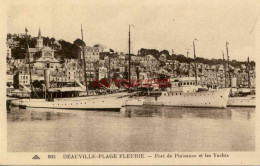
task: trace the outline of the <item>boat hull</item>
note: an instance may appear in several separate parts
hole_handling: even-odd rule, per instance
[[[145,97],[133,97],[135,98],[130,98],[125,101],[124,106],[140,106],[144,105],[144,101],[145,102],[147,98]]]
[[[139,106],[143,105],[148,106],[159,106],[180,107],[196,107],[217,108],[226,108],[228,99],[229,89],[218,89],[220,90],[210,91],[196,92],[190,93],[172,92],[168,92],[162,93],[162,95],[158,97],[147,97],[142,100],[138,99],[140,101],[134,101],[134,99],[130,99],[125,102],[125,106]]]
[[[120,110],[121,107],[125,101],[128,97],[128,96],[119,94],[121,95],[111,95],[97,96],[93,97],[93,96],[81,98],[80,97],[74,98],[69,98],[59,99],[52,101],[47,101],[43,99],[25,99],[15,100],[10,103],[14,106],[33,108],[39,108],[60,109],[67,109],[88,110]]]
[[[255,107],[255,96],[249,96],[245,97],[231,97],[228,99],[228,103],[227,106],[230,107]]]

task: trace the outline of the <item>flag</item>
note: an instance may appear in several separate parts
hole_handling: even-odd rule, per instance
[[[25,26],[25,31],[26,33],[29,32],[27,28]]]

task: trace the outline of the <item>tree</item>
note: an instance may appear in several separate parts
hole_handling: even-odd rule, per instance
[[[77,59],[79,54],[79,47],[77,45],[73,44],[72,44],[69,42],[63,40],[59,40],[60,45],[61,43],[62,49],[58,51],[57,52],[57,53],[65,58],[73,59]]]
[[[148,49],[142,48],[139,50],[140,56],[153,55],[157,60],[159,58],[159,54],[160,52],[158,50],[154,49]]]
[[[168,56],[169,58],[169,51],[167,50],[163,50],[159,53],[160,55],[165,54],[167,59]]]
[[[26,50],[24,49],[22,49],[18,47],[19,48],[14,48],[12,51],[12,55],[14,58],[15,59],[24,59],[26,54]]]
[[[11,39],[12,35],[13,34],[8,33],[7,36],[7,40],[10,39]]]
[[[73,43],[73,44],[79,46],[77,47],[82,46],[82,43],[85,47],[85,42],[78,38],[79,39],[76,39]]]

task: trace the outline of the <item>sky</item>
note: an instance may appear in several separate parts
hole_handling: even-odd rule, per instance
[[[189,0],[178,1],[173,0],[169,1],[165,0],[158,1],[150,0],[132,0],[118,1],[120,0],[100,1],[89,0],[81,1],[60,1],[40,1],[30,3],[15,1],[9,4],[7,10],[7,33],[24,33],[25,26],[29,30],[29,34],[36,37],[40,26],[42,36],[54,37],[58,40],[63,39],[72,43],[75,39],[81,38],[80,26],[83,25],[84,40],[89,46],[99,43],[120,52],[128,52],[128,32],[129,24],[135,25],[131,29],[131,40],[132,44],[131,51],[135,53],[141,48],[164,50],[165,49],[171,53],[173,49],[176,54],[182,54],[186,55],[188,49],[190,53],[189,56],[193,57],[192,43],[195,38],[199,40],[195,42],[197,57],[222,59],[222,49],[226,55],[226,40],[228,44],[230,58],[242,61],[246,61],[248,56],[253,60],[255,59],[255,34],[256,24],[259,13],[256,7],[256,1],[249,1],[245,0],[235,1],[231,0],[221,1]]]

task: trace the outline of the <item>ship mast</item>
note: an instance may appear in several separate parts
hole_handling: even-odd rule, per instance
[[[173,76],[174,78],[174,72],[175,68],[174,59],[172,65]]]
[[[228,67],[229,80],[230,82],[229,87],[231,87],[231,77],[229,64],[229,60],[228,49],[228,44],[230,43],[226,42],[226,49],[227,53]]]
[[[109,59],[108,64],[108,83],[110,87],[110,62],[111,64],[110,59],[110,55],[111,57],[110,51],[111,49],[109,47],[109,50],[108,61]]]
[[[85,50],[84,46],[85,48],[84,44],[83,33],[82,26],[81,24],[81,28],[82,42],[82,48],[83,58],[84,72],[84,76],[85,84],[87,93],[88,95],[88,87],[86,73],[86,66],[85,55],[85,51],[83,50]]]
[[[248,58],[248,66],[247,64],[248,72],[248,87],[249,89],[251,85],[250,80],[250,70],[249,57]]]
[[[129,72],[128,76],[129,86],[131,82],[130,78],[131,80],[131,73],[130,69],[131,65],[131,53],[130,49],[131,51],[131,46],[130,33],[130,26],[132,25],[129,25],[129,38],[128,42],[129,50]]]
[[[31,70],[30,55],[29,50],[28,37],[27,32],[28,32],[27,28],[25,28],[26,36],[26,40],[28,55],[28,57],[29,69],[30,81],[31,91],[33,95],[33,88],[32,81]],[[31,98],[31,95],[30,96]]]
[[[188,78],[190,74],[190,72],[189,74],[190,70],[190,62],[188,65]],[[187,50],[187,59],[188,57],[188,56],[190,52],[189,53],[189,49],[185,49]]]
[[[226,63],[223,50],[222,51],[223,58],[224,66],[224,73],[225,85],[225,89],[226,87]]]
[[[194,39],[193,42],[194,58],[195,68],[195,75],[196,87],[198,83],[197,80],[197,70],[196,59],[195,46],[195,40],[196,40],[198,39]]]

